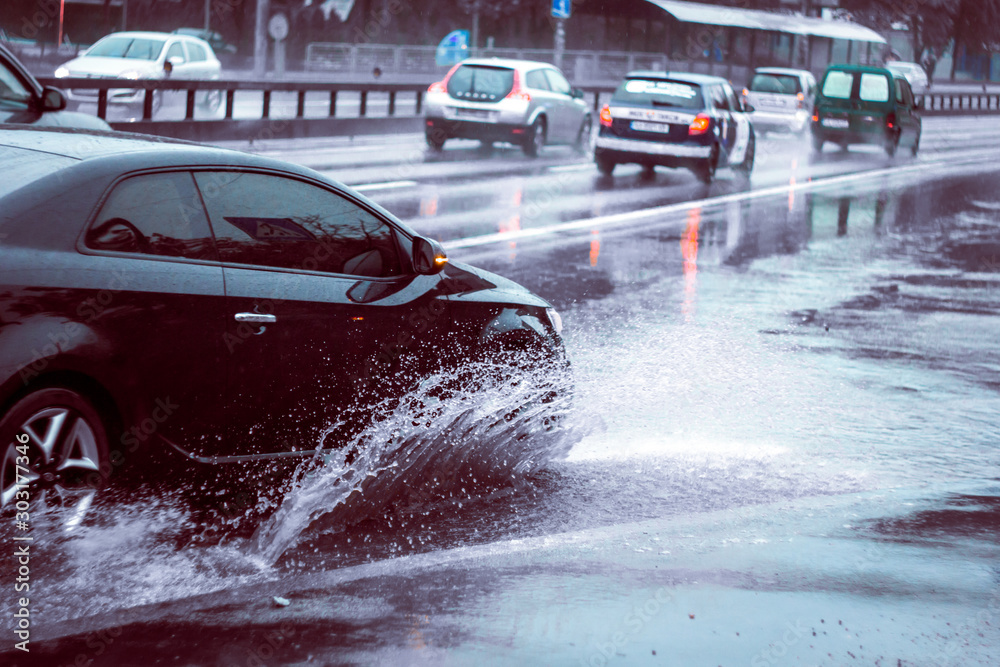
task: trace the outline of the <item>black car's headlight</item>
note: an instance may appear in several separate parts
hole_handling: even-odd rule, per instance
[[[562,329],[562,321],[561,317],[557,311],[553,308],[546,308],[546,314],[556,333],[561,333]]]

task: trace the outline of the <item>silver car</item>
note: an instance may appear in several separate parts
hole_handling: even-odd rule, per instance
[[[521,146],[526,155],[534,158],[545,144],[567,144],[576,146],[581,152],[587,149],[590,142],[592,119],[590,111],[583,99],[583,92],[571,86],[559,69],[548,63],[505,59],[468,59],[455,66],[443,80],[430,86],[426,98],[426,140],[431,149],[440,150],[449,138],[479,139],[485,143],[504,141]]]
[[[895,73],[902,75],[910,85],[913,94],[918,95],[922,95],[927,93],[929,88],[929,80],[923,67],[919,64],[914,62],[894,61],[886,62],[886,68]]]
[[[750,84],[743,91],[743,101],[754,109],[751,115],[751,120],[757,132],[780,131],[801,134],[808,132],[816,86],[816,79],[809,71],[796,69],[771,67],[762,67],[756,69]]]

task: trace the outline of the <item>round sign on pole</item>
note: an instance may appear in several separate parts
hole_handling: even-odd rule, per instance
[[[281,41],[288,37],[289,31],[289,23],[287,17],[282,13],[275,13],[270,19],[268,23],[268,33],[275,41]]]

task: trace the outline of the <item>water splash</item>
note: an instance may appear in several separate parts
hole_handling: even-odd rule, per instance
[[[324,453],[297,471],[296,481],[276,512],[259,527],[251,539],[249,549],[264,564],[274,564],[312,523],[323,516],[324,524],[345,526],[375,516],[394,505],[517,482],[553,460],[564,457],[583,434],[569,424],[571,389],[568,374],[553,373],[550,364],[520,371],[512,378],[510,368],[493,364],[477,364],[431,376],[390,410],[384,418],[340,450]],[[475,390],[454,390],[456,386]]]

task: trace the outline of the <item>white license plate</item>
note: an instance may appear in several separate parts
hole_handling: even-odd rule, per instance
[[[670,125],[668,124],[644,122],[642,121],[633,121],[630,125],[632,130],[647,132],[668,133],[670,132]]]
[[[824,118],[821,122],[822,125],[826,127],[843,129],[849,127],[849,122],[847,119],[829,118]]]
[[[468,118],[482,120],[491,120],[494,113],[488,110],[455,108],[455,116],[459,118]]]

